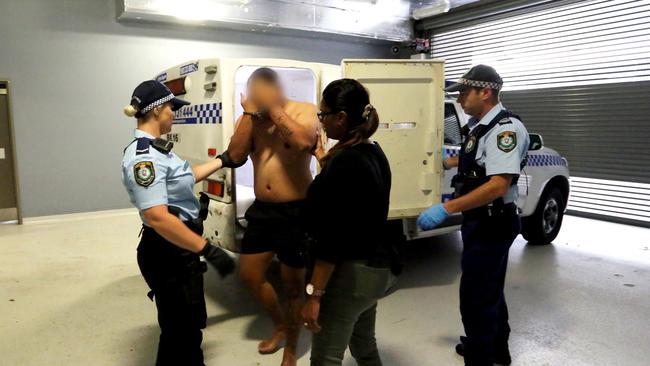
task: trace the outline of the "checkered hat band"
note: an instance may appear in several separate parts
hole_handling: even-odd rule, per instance
[[[483,88],[489,88],[497,90],[500,90],[502,87],[502,85],[497,83],[491,82],[472,80],[461,78],[458,81],[458,83],[469,86]]]
[[[164,103],[168,102],[173,99],[174,99],[175,95],[171,94],[158,100],[150,104],[141,110],[140,113],[144,114],[148,112],[154,108],[164,104]]]

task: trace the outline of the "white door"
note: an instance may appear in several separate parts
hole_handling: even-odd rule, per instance
[[[321,99],[323,91],[331,82],[341,78],[342,73],[341,72],[341,67],[338,65],[324,64],[320,64],[320,92],[317,99],[318,99],[319,104]]]
[[[390,219],[404,218],[417,216],[425,209],[441,201],[441,183],[442,171],[441,150],[443,146],[444,87],[444,65],[442,61],[430,60],[342,60],[342,73],[344,77],[356,79],[368,89],[371,103],[377,109],[380,119],[380,127],[372,139],[378,142],[386,154],[390,164],[392,173],[392,185],[389,215]]]

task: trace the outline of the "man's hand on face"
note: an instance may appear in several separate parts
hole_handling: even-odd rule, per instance
[[[253,103],[261,110],[267,110],[279,103],[280,97],[279,93],[276,87],[270,84],[262,82],[253,82],[249,87],[249,96]]]
[[[252,113],[257,112],[258,108],[251,98],[246,96],[245,94],[241,93],[240,96],[240,102],[244,111]]]

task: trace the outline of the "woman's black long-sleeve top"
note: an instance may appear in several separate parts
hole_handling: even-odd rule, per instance
[[[327,162],[320,173],[315,178],[308,190],[304,218],[307,224],[307,231],[314,240],[311,249],[312,258],[336,264],[348,260],[372,260],[377,258],[390,261],[392,253],[387,219],[391,185],[391,171],[387,158],[377,143],[361,143],[340,151]]]

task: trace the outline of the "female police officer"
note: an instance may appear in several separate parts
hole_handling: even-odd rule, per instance
[[[517,181],[528,151],[529,139],[528,133],[518,116],[506,110],[500,102],[498,94],[504,82],[493,68],[485,65],[477,65],[461,77],[457,83],[444,89],[449,92],[460,91],[458,101],[468,115],[472,116],[468,124],[471,128],[460,151],[460,157],[447,158],[444,164],[446,168],[458,166],[458,174],[454,179],[456,191],[455,199],[433,206],[421,214],[418,220],[419,227],[429,231],[444,221],[450,213],[463,212],[462,228],[463,250],[461,263],[462,273],[460,288],[460,310],[467,337],[461,337],[461,342],[456,348],[457,353],[464,356],[466,366],[490,366],[494,363],[508,365],[512,362],[507,345],[510,331],[504,288],[509,249],[520,230],[520,223],[516,205],[518,194]]]
[[[217,159],[192,167],[171,151],[172,144],[159,137],[171,130],[175,110],[190,103],[176,98],[167,87],[156,81],[144,81],[134,90],[130,105],[124,108],[125,115],[137,118],[137,127],[134,140],[126,147],[122,164],[122,179],[133,205],[138,208],[143,224],[142,236],[138,249],[138,262],[141,272],[151,291],[148,296],[155,300],[158,311],[158,320],[161,331],[156,365],[204,365],[201,347],[203,329],[206,325],[206,310],[203,289],[203,274],[207,269],[205,264],[199,260],[199,255],[204,256],[224,276],[234,270],[234,262],[225,252],[209,243],[201,236],[203,229],[199,203],[192,189],[194,185],[222,167],[222,159]]]

